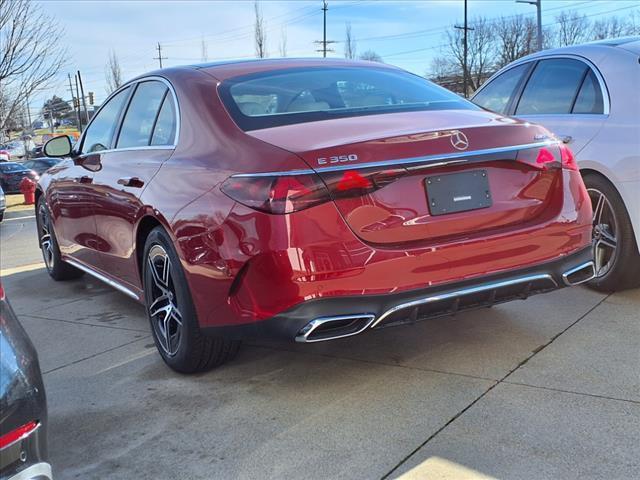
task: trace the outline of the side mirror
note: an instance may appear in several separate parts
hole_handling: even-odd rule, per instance
[[[70,140],[68,136],[64,135],[55,137],[46,142],[43,148],[44,154],[49,157],[62,157],[69,156],[72,151],[72,145]]]

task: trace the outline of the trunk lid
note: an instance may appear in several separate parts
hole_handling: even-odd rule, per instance
[[[538,157],[541,148],[554,150],[548,146],[550,135],[544,128],[483,111],[448,110],[436,112],[416,112],[354,117],[284,126],[248,132],[252,136],[297,154],[330,185],[346,188],[367,184],[377,186],[364,194],[334,198],[335,204],[354,233],[367,243],[393,248],[415,243],[419,246],[490,233],[498,233],[516,225],[541,221],[558,214],[562,201],[562,175],[559,162],[552,162],[554,168],[541,167]],[[447,208],[460,209],[451,213]]]

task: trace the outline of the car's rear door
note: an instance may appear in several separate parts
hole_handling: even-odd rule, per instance
[[[514,103],[512,114],[519,118],[543,125],[568,144],[577,155],[595,136],[603,125],[608,111],[608,100],[606,90],[600,77],[592,67],[580,59],[563,57],[543,59],[537,62],[524,87],[520,96]]]
[[[135,255],[135,227],[144,208],[142,194],[165,160],[169,158],[175,148],[177,121],[177,101],[167,81],[156,79],[143,79],[133,87],[135,89],[123,115],[122,122],[114,140],[114,148],[100,156],[100,169],[95,172],[92,186],[94,193],[94,213],[96,221],[96,233],[101,245],[99,253],[101,267],[105,272],[130,286],[141,287]]]
[[[130,93],[130,86],[114,94],[103,106],[94,117],[85,132],[78,156],[60,163],[50,185],[48,203],[52,212],[57,239],[62,253],[87,266],[95,268],[98,266],[96,251],[101,248],[96,233],[96,226],[94,218],[95,197],[92,185],[96,169],[99,168],[102,151],[109,150],[117,122]]]

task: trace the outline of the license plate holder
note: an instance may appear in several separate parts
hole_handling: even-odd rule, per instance
[[[430,214],[434,216],[486,208],[492,206],[492,199],[486,169],[474,170],[426,177],[424,181],[426,190]]]

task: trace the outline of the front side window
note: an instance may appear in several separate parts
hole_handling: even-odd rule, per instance
[[[526,63],[515,67],[508,70],[494,79],[481,90],[473,99],[474,103],[486,109],[499,113],[506,114],[509,102],[515,90],[530,67],[530,63]]]
[[[145,81],[138,84],[124,118],[116,146],[118,148],[127,148],[144,146],[148,146],[150,142],[152,132],[161,104],[168,89],[163,83],[156,81]]]
[[[220,94],[227,109],[240,127],[245,131],[291,124],[356,116],[411,111],[458,109],[478,109],[474,105],[453,93],[434,84],[421,77],[398,70],[378,68],[346,67],[314,67],[310,68],[295,68],[264,72],[230,79],[220,84]]]
[[[588,66],[581,61],[570,59],[549,59],[540,61],[531,75],[523,92],[516,110],[516,115],[555,114],[569,114],[572,109],[573,103]]]
[[[108,149],[110,148],[110,144],[120,113],[129,94],[130,87],[127,87],[116,94],[103,106],[91,123],[86,131],[82,146],[82,153],[90,153]]]

